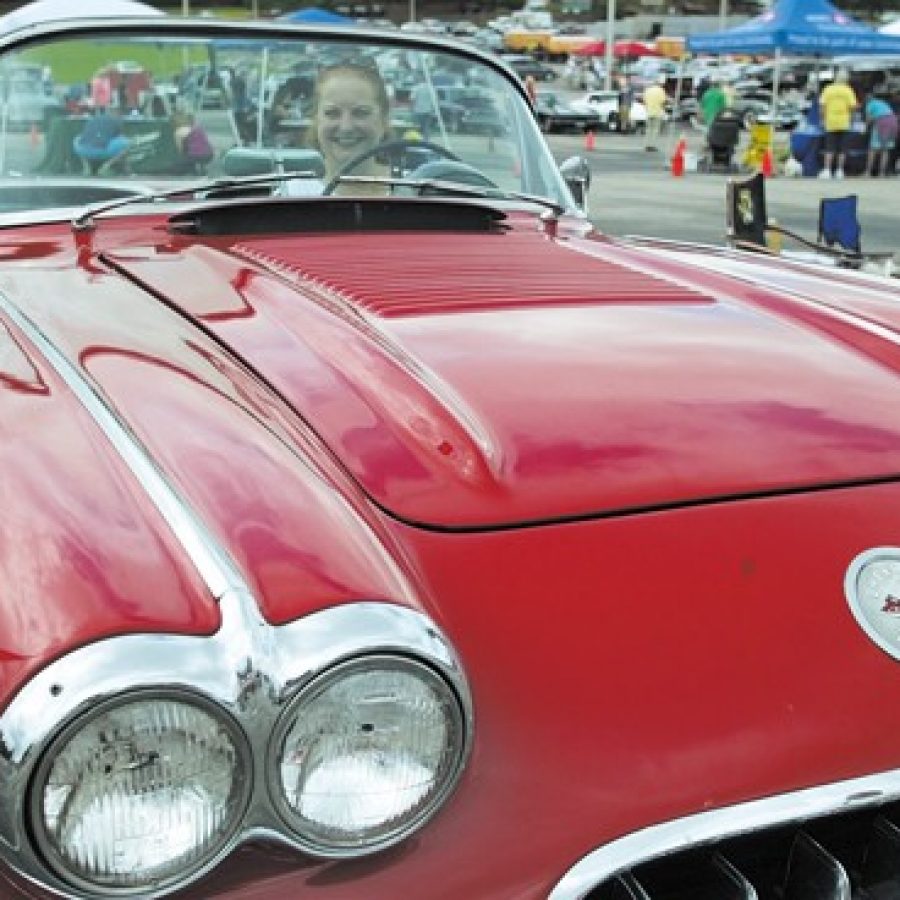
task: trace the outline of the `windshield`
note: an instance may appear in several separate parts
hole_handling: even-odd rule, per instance
[[[130,26],[82,23],[78,31],[61,27],[27,42],[9,40],[0,62],[0,165],[6,190],[0,194],[0,210],[55,206],[165,190],[187,181],[287,172],[293,178],[278,189],[293,196],[333,193],[395,192],[398,179],[449,181],[511,193],[537,195],[571,209],[573,204],[524,98],[512,80],[479,55],[461,48],[358,31],[185,23],[163,18]],[[38,184],[42,189],[20,196],[11,187]]]

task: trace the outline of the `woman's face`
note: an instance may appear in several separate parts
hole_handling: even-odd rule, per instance
[[[339,72],[327,78],[320,88],[320,97],[316,122],[317,141],[325,161],[327,172],[333,174],[349,161],[382,142],[387,132],[386,116],[378,105],[373,87],[362,77],[349,72]],[[360,173],[375,166],[375,159],[370,159],[360,167]]]

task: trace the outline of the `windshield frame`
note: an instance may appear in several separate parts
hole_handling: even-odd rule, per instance
[[[227,41],[232,38],[265,43],[300,41],[329,43],[337,47],[345,45],[350,49],[369,43],[386,51],[395,50],[447,55],[475,67],[485,67],[502,80],[504,89],[513,92],[507,97],[516,99],[510,106],[515,121],[512,130],[518,140],[523,170],[531,168],[531,177],[545,185],[547,199],[557,204],[561,201],[567,213],[581,215],[541,133],[522,82],[502,60],[466,43],[449,38],[361,27],[303,25],[294,23],[215,20],[201,18],[120,16],[107,18],[71,19],[25,26],[0,37],[0,59],[55,41],[73,41],[87,38],[113,42],[116,38],[164,42]],[[32,180],[29,172],[17,179],[20,184]],[[34,181],[41,181],[35,172]]]

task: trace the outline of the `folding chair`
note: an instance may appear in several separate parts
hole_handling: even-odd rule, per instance
[[[861,268],[869,264],[886,275],[891,275],[893,267],[893,253],[887,252],[863,253],[861,246],[861,227],[858,215],[858,198],[856,194],[833,198],[823,198],[820,202],[818,229],[818,241],[829,247],[836,246],[850,255],[854,267]]]
[[[764,175],[758,174],[744,180],[729,179],[726,186],[726,233],[728,245],[735,248],[778,255],[774,240],[768,235],[780,235],[798,243],[813,253],[812,261],[852,268],[861,268],[866,261],[879,261],[885,274],[890,274],[893,257],[891,253],[862,254],[859,249],[860,228],[856,212],[857,197],[823,199],[820,204],[818,240],[813,241],[770,221],[767,214]]]

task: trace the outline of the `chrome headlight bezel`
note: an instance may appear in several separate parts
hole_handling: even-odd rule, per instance
[[[443,807],[456,786],[463,772],[471,743],[470,718],[454,686],[442,672],[420,659],[389,652],[347,658],[304,684],[295,692],[281,714],[271,737],[266,768],[271,802],[297,845],[311,856],[329,859],[347,859],[370,855],[388,848],[407,838],[422,827]],[[370,841],[331,841],[323,839],[302,823],[285,795],[281,774],[281,762],[284,745],[304,706],[313,703],[335,685],[359,673],[393,670],[412,674],[442,693],[448,711],[447,728],[451,742],[447,749],[448,763],[439,770],[440,783],[428,796],[427,801],[416,807],[394,827],[380,833]]]
[[[438,625],[420,611],[385,601],[361,601],[324,608],[289,623],[272,625],[262,619],[252,594],[234,589],[221,596],[222,626],[209,637],[153,633],[115,636],[79,647],[40,670],[21,688],[0,717],[0,779],[8,794],[0,809],[0,860],[21,878],[59,896],[75,898],[134,897],[136,890],[98,890],[93,884],[77,886],[66,867],[49,864],[46,841],[38,846],[33,821],[32,799],[47,777],[43,764],[54,757],[67,735],[95,711],[139,697],[185,698],[229,722],[249,770],[249,798],[237,831],[205,866],[193,865],[176,873],[170,883],[152,885],[153,896],[163,897],[196,883],[238,847],[250,841],[264,839],[298,851],[310,859],[349,855],[328,853],[297,836],[276,807],[270,785],[270,748],[282,715],[300,691],[335,668],[360,658],[399,657],[425,667],[449,692],[461,711],[461,749],[443,794],[435,794],[431,810],[417,819],[414,827],[350,856],[373,854],[404,839],[431,818],[447,800],[462,775],[472,751],[475,722],[471,690],[459,656]]]
[[[35,766],[29,783],[25,808],[29,830],[37,852],[47,866],[61,881],[82,894],[121,898],[145,896],[148,890],[169,892],[191,882],[201,873],[212,867],[230,848],[240,831],[253,791],[253,754],[245,732],[222,706],[199,694],[179,686],[168,688],[137,689],[104,699],[86,709],[82,709],[63,723],[46,743]],[[109,884],[90,880],[73,871],[57,848],[48,832],[43,809],[43,795],[54,766],[63,750],[86,728],[102,716],[122,707],[152,701],[173,702],[193,707],[211,718],[216,725],[224,729],[235,751],[234,785],[235,795],[232,812],[227,825],[194,860],[188,863],[179,863],[177,871],[167,877],[154,878],[147,883],[132,886]]]

